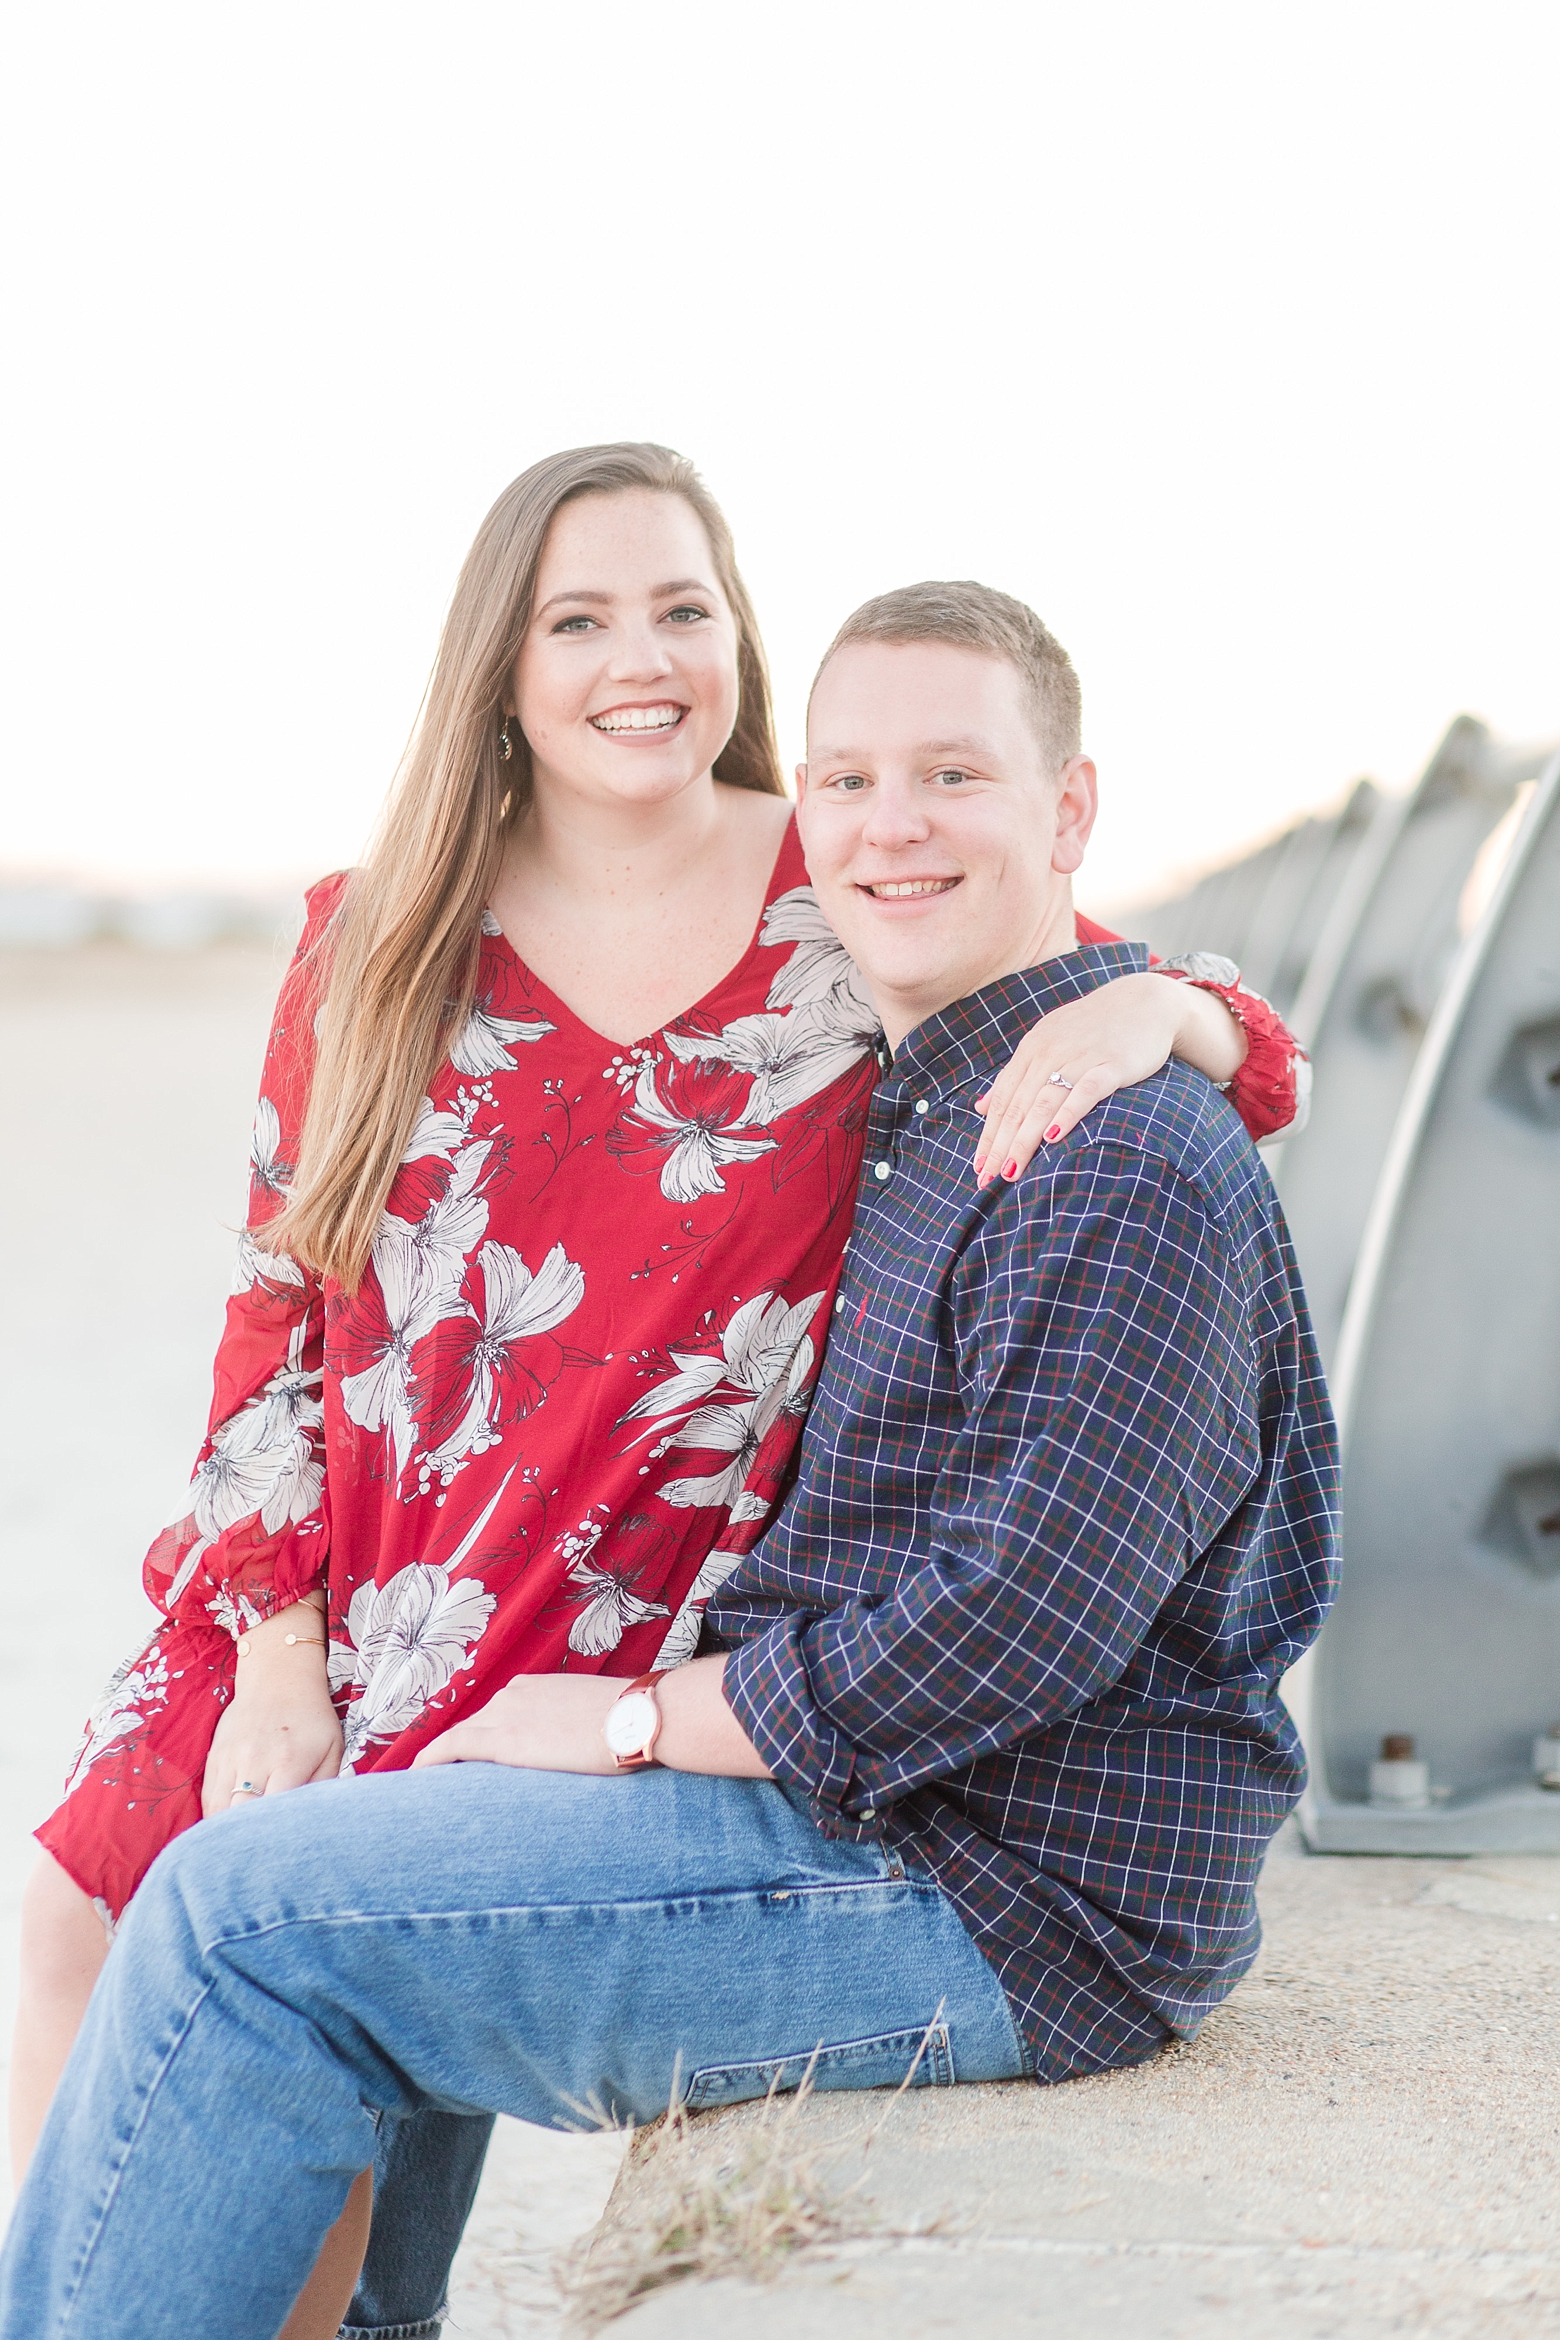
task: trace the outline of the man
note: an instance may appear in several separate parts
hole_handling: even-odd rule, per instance
[[[965,585],[916,587],[866,605],[837,637],[814,691],[801,787],[802,836],[821,905],[873,991],[887,1043],[851,1249],[793,1492],[776,1526],[710,1606],[711,1652],[648,1687],[592,1677],[523,1677],[399,1773],[297,1792],[189,1833],[158,1864],[122,1930],[22,2196],[0,2291],[0,2340],[75,2329],[103,2340],[161,2329],[271,2340],[375,2147],[377,2125],[423,2109],[504,2110],[543,2124],[592,2099],[641,2119],[664,2108],[678,2073],[694,2106],[738,2101],[814,2069],[820,2087],[922,2082],[1066,2076],[1139,2060],[1195,2030],[1255,1955],[1254,1883],[1263,1848],[1300,1791],[1303,1764],[1275,1685],[1319,1626],[1332,1593],[1336,1450],[1303,1298],[1269,1183],[1235,1118],[1205,1081],[1177,1065],[1096,1108],[1021,1181],[970,1184],[971,1105],[1036,1018],[1145,960],[1135,945],[1077,948],[1069,888],[1095,816],[1095,771],[1079,752],[1077,684],[1065,655],[1021,603]]]

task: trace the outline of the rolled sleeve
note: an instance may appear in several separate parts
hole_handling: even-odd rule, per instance
[[[740,1644],[727,1655],[721,1683],[728,1702],[779,1784],[804,1794],[818,1830],[827,1837],[861,1841],[880,1833],[883,1816],[872,1800],[873,1790],[860,1778],[856,1747],[824,1716],[813,1693],[804,1644],[811,1620],[803,1613],[783,1618],[755,1638]]]

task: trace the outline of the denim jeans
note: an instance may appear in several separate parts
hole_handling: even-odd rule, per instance
[[[776,1785],[657,1771],[610,1780],[471,1764],[324,1783],[229,1812],[178,1838],[155,1864],[112,1949],[19,2199],[0,2269],[0,2340],[149,2340],[166,2333],[274,2340],[357,2173],[373,2162],[385,2126],[428,2111],[465,2117],[502,2111],[542,2126],[659,2115],[679,2082],[691,2107],[729,2104],[799,2080],[816,2049],[816,2086],[861,2089],[899,2084],[931,2031],[916,2084],[1017,2078],[1027,2066],[1007,1998],[939,1887],[876,1845],[829,1842]],[[437,2311],[404,2318],[381,2296],[379,2332],[436,2332]]]
[[[494,2124],[493,2114],[457,2114],[427,2106],[403,2119],[381,2117],[374,2159],[373,2214],[368,2250],[338,2340],[423,2340],[439,2331],[450,2270],[477,2191]]]

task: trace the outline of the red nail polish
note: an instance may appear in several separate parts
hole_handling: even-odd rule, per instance
[[[1058,1138],[1061,1133],[1061,1125],[1054,1124],[1044,1132],[1045,1142],[1051,1142]]]
[[[1004,1178],[1011,1179],[1016,1176],[1018,1169],[1018,1164],[1015,1158],[1004,1165],[1003,1174]]]

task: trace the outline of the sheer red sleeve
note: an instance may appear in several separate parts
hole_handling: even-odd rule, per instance
[[[1296,1133],[1304,1124],[1309,1109],[1310,1059],[1269,1002],[1241,986],[1238,967],[1228,959],[1212,953],[1193,952],[1162,960],[1149,953],[1152,968],[1218,994],[1247,1034],[1247,1056],[1225,1092],[1254,1140]],[[1115,942],[1123,939],[1110,930],[1079,915],[1076,922],[1080,942],[1091,944]]]
[[[188,1512],[163,1531],[146,1555],[142,1576],[149,1599],[173,1619],[217,1622],[234,1634],[292,1604],[324,1583],[329,1537],[322,1420],[323,1298],[319,1281],[301,1262],[257,1247],[251,1234],[280,1211],[297,1152],[312,1077],[321,947],[346,881],[340,874],[311,889],[305,931],[281,988],[267,1050],[252,1138],[249,1212],[215,1363],[212,1412],[191,1483]]]

